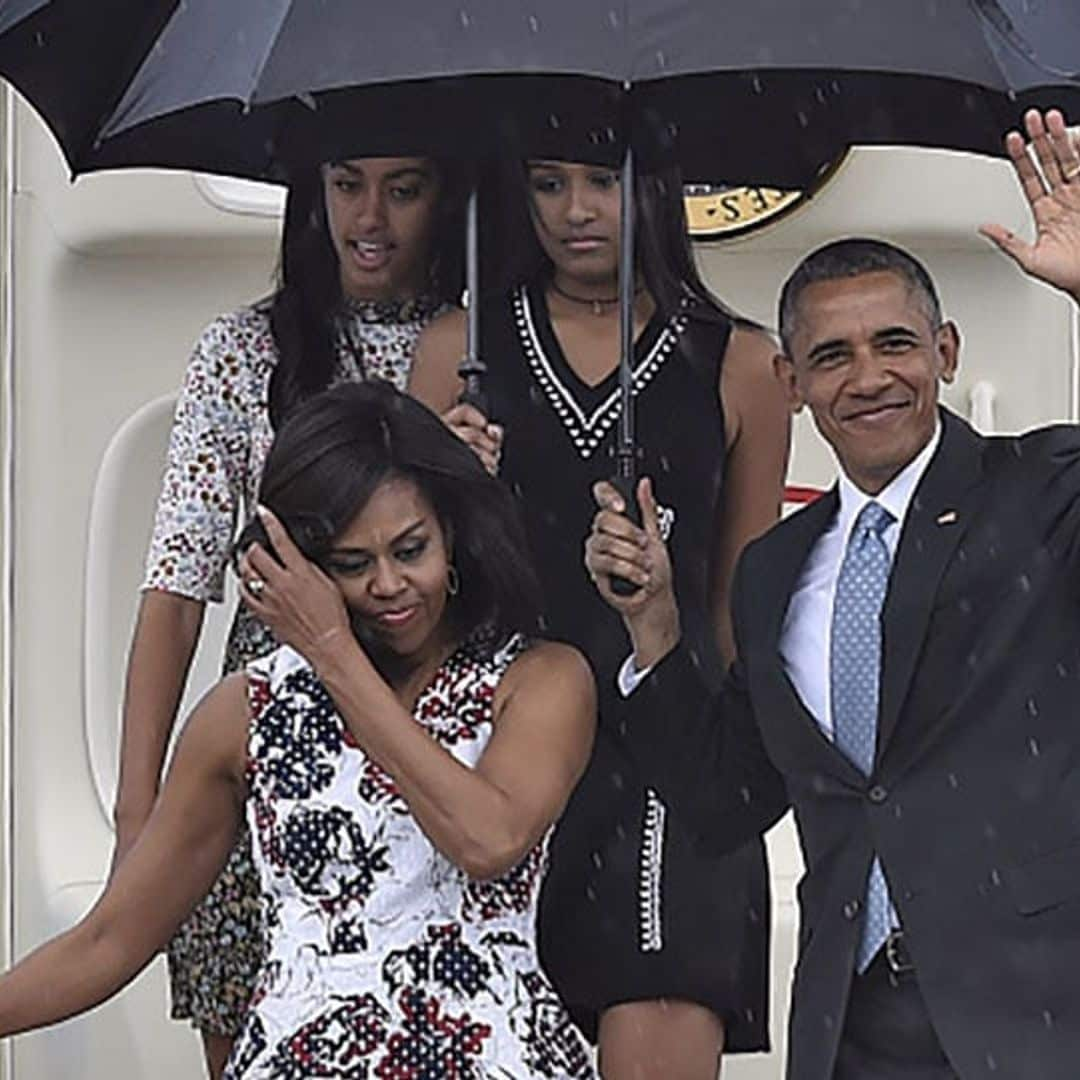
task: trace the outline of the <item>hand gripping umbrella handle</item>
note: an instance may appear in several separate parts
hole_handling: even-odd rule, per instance
[[[641,517],[636,497],[636,442],[634,432],[634,409],[632,375],[634,333],[633,310],[635,267],[634,242],[634,190],[635,186],[633,150],[628,140],[624,153],[620,184],[620,253],[619,276],[620,355],[619,374],[620,412],[615,475],[611,481],[622,497],[626,516],[640,527]],[[611,590],[617,596],[628,597],[638,592],[642,586],[616,575],[610,577]]]
[[[458,403],[470,405],[479,410],[486,418],[490,418],[488,397],[483,387],[483,377],[488,369],[479,356],[479,224],[478,191],[475,184],[468,197],[466,223],[466,284],[467,296],[466,319],[466,352],[457,372],[465,385]]]
[[[478,410],[486,419],[491,419],[488,394],[483,387],[482,378],[487,369],[482,363],[477,362],[474,368],[466,359],[459,368],[459,373],[464,383],[464,388],[458,400],[460,404],[470,405]]]
[[[622,498],[624,506],[624,515],[636,525],[641,526],[641,515],[636,498],[636,471],[632,457],[620,457],[616,473],[610,481]],[[613,593],[621,597],[628,597],[637,593],[642,587],[638,584],[618,575],[610,575],[610,586]]]

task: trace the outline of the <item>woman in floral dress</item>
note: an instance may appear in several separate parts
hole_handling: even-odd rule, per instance
[[[117,835],[115,868],[144,826],[156,796],[165,751],[199,635],[206,602],[221,602],[227,556],[241,516],[250,512],[274,429],[298,402],[337,382],[379,377],[403,387],[417,337],[428,320],[460,292],[460,218],[447,169],[426,158],[352,158],[298,174],[290,188],[283,233],[278,288],[271,298],[214,320],[205,330],[192,355],[177,406],[127,677],[120,778],[114,813]],[[173,1017],[191,1020],[203,1033],[209,1074],[217,1080],[239,1027],[262,955],[256,882],[247,838],[242,836],[216,887],[184,926],[168,950]],[[265,626],[241,607],[232,624],[224,664],[226,674],[274,648],[274,639]]]
[[[122,986],[152,957],[224,864],[246,806],[269,942],[247,1018],[225,1073],[232,1080],[420,1080],[595,1080],[591,1055],[539,965],[534,932],[549,831],[586,765],[595,721],[594,687],[584,659],[569,646],[529,640],[536,618],[536,587],[511,496],[431,412],[384,384],[339,386],[301,407],[281,429],[267,460],[262,488],[261,541],[240,559],[243,595],[285,644],[219,683],[197,708],[183,734],[170,774],[143,833],[89,916],[0,978],[0,1036],[50,1023],[92,1007]]]

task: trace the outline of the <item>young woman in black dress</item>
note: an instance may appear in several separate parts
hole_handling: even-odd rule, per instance
[[[511,288],[481,305],[481,353],[488,365],[489,418],[458,402],[462,387],[456,372],[463,348],[464,318],[458,311],[432,322],[419,341],[409,390],[438,412],[520,496],[545,598],[546,632],[576,644],[591,661],[599,690],[601,723],[590,766],[558,828],[541,916],[540,936],[546,967],[580,1024],[599,1041],[601,1070],[608,1080],[714,1080],[720,1051],[759,1050],[768,1044],[768,873],[760,842],[723,860],[701,857],[642,773],[631,766],[619,746],[617,672],[626,650],[618,619],[593,589],[582,563],[582,545],[592,518],[591,484],[612,474],[617,422],[619,180],[613,163],[589,151],[528,158],[521,179],[500,195],[519,218],[498,230],[504,250],[512,253]],[[781,389],[772,372],[773,343],[764,332],[733,315],[708,292],[697,274],[688,242],[678,174],[670,169],[639,176],[637,190],[639,271],[634,303],[636,415],[643,473],[654,477],[668,532],[686,633],[703,655],[733,656],[727,596],[736,559],[744,544],[778,518],[789,445],[789,419]]]

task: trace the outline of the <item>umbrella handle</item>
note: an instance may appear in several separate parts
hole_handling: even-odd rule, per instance
[[[471,405],[490,419],[488,397],[483,387],[483,377],[487,371],[486,364],[480,359],[479,286],[479,198],[478,189],[475,184],[469,192],[466,216],[466,285],[467,295],[466,318],[466,351],[457,371],[464,384],[464,389],[458,403]]]
[[[458,405],[470,405],[482,413],[489,420],[491,419],[490,404],[487,399],[487,392],[484,388],[479,375],[464,375],[465,387],[458,400]]]
[[[466,359],[459,367],[458,372],[464,383],[464,388],[458,400],[459,404],[467,404],[475,408],[490,420],[490,405],[487,393],[483,387],[482,377],[486,372],[486,366],[478,361],[471,363]]]
[[[641,516],[636,497],[636,472],[632,458],[619,460],[617,472],[610,480],[622,498],[624,506],[624,515],[636,525],[641,526]],[[638,584],[618,575],[611,575],[610,580],[611,591],[617,596],[628,597],[637,593],[642,587]]]

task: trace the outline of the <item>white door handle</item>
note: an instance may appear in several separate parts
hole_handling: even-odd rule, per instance
[[[990,435],[996,432],[995,404],[997,394],[996,389],[992,383],[986,380],[980,380],[973,385],[969,394],[969,419],[973,426],[981,433],[985,435]]]

